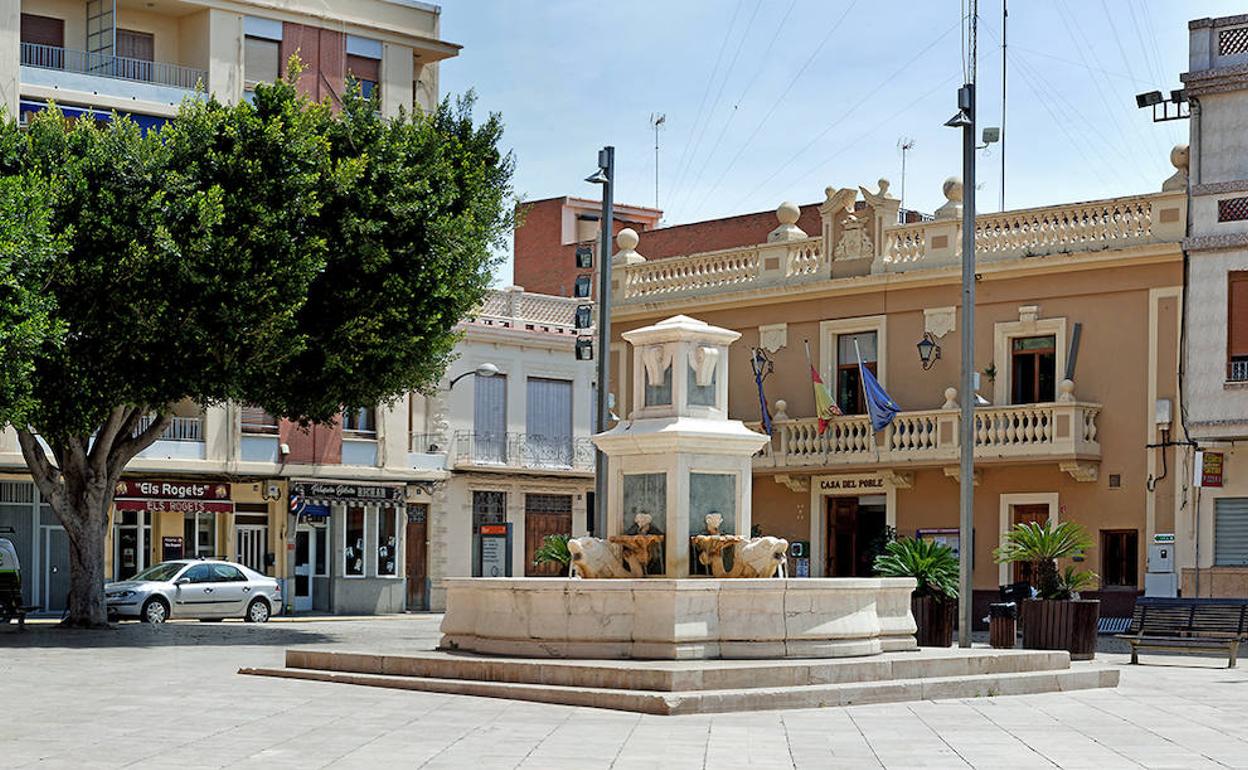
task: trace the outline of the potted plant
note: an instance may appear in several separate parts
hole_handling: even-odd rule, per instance
[[[568,577],[571,554],[568,547],[569,535],[563,534],[545,535],[541,544],[534,552],[534,565],[538,566],[546,564],[560,564],[559,576]]]
[[[876,557],[873,565],[875,573],[882,577],[913,577],[918,583],[912,594],[911,605],[917,627],[916,638],[920,646],[948,647],[952,644],[958,597],[959,560],[948,546],[931,540],[903,538],[885,543],[883,553]]]
[[[1023,600],[1020,612],[1024,649],[1065,649],[1077,660],[1093,659],[1095,651],[1099,613],[1099,600],[1079,598],[1079,592],[1092,587],[1097,579],[1095,573],[1070,566],[1059,572],[1057,560],[1080,558],[1092,544],[1092,539],[1083,527],[1072,522],[1063,522],[1054,526],[1048,521],[1021,523],[1005,534],[1005,543],[993,552],[997,563],[1027,562],[1033,565],[1035,598]]]

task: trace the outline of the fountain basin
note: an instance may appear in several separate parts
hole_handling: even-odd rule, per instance
[[[916,649],[914,620],[910,612],[910,595],[916,584],[911,578],[687,579],[447,578],[447,609],[442,624],[441,649],[537,658],[674,660],[717,659],[838,658]]]

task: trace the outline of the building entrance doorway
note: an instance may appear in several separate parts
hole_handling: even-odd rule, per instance
[[[882,551],[887,531],[886,500],[883,495],[854,497],[828,497],[826,505],[826,561],[824,575],[831,577],[870,577],[873,573],[872,564],[876,555]]]
[[[1044,524],[1049,520],[1049,506],[1045,504],[1012,505],[1012,526],[1024,523],[1033,523]],[[1025,582],[1035,585],[1034,563],[1030,562],[1014,562],[1012,566],[1012,580],[1016,583]]]
[[[406,583],[406,610],[411,611],[429,610],[428,548],[428,516],[429,506],[425,504],[410,504],[407,509],[405,565]]]
[[[148,556],[151,550],[151,516],[150,512],[126,511],[117,511],[118,520],[114,533],[114,575],[116,580],[127,580],[148,566]]]
[[[301,525],[296,529],[295,544],[294,587],[294,611],[309,611],[313,609],[314,577],[314,557],[318,552],[317,538],[326,534],[311,526]]]

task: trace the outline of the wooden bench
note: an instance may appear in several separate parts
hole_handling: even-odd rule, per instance
[[[1181,652],[1194,651],[1228,651],[1228,668],[1236,668],[1239,644],[1248,638],[1248,599],[1172,599],[1142,598],[1137,601],[1131,622],[1126,633],[1115,635],[1131,644],[1131,664],[1138,664],[1138,651],[1141,647]]]

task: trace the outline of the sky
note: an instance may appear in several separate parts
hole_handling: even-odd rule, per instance
[[[956,112],[956,91],[965,74],[960,0],[629,0],[445,0],[442,5],[442,38],[464,46],[459,56],[441,64],[441,91],[449,96],[475,91],[478,113],[501,112],[506,131],[503,144],[516,155],[515,190],[524,201],[566,195],[598,198],[600,189],[582,180],[594,170],[599,147],[616,147],[616,202],[655,206],[656,162],[652,115],[667,116],[658,133],[658,204],[668,225],[775,208],[781,201],[820,202],[825,186],[875,188],[876,180],[886,177],[906,207],[931,212],[943,203],[942,181],[961,172],[961,132],[941,125]],[[1005,152],[1005,209],[1013,209],[1155,191],[1173,170],[1168,158],[1172,145],[1188,141],[1186,120],[1158,123],[1135,105],[1135,93],[1176,88],[1187,66],[1188,19],[1243,13],[1245,3],[1210,0],[1008,0],[1005,140],[978,152],[978,211],[1000,210],[1002,144]],[[1002,126],[1002,0],[981,0],[976,76],[979,126]],[[498,286],[511,283],[510,254],[495,276]],[[902,140],[914,143],[907,153],[903,197]]]

